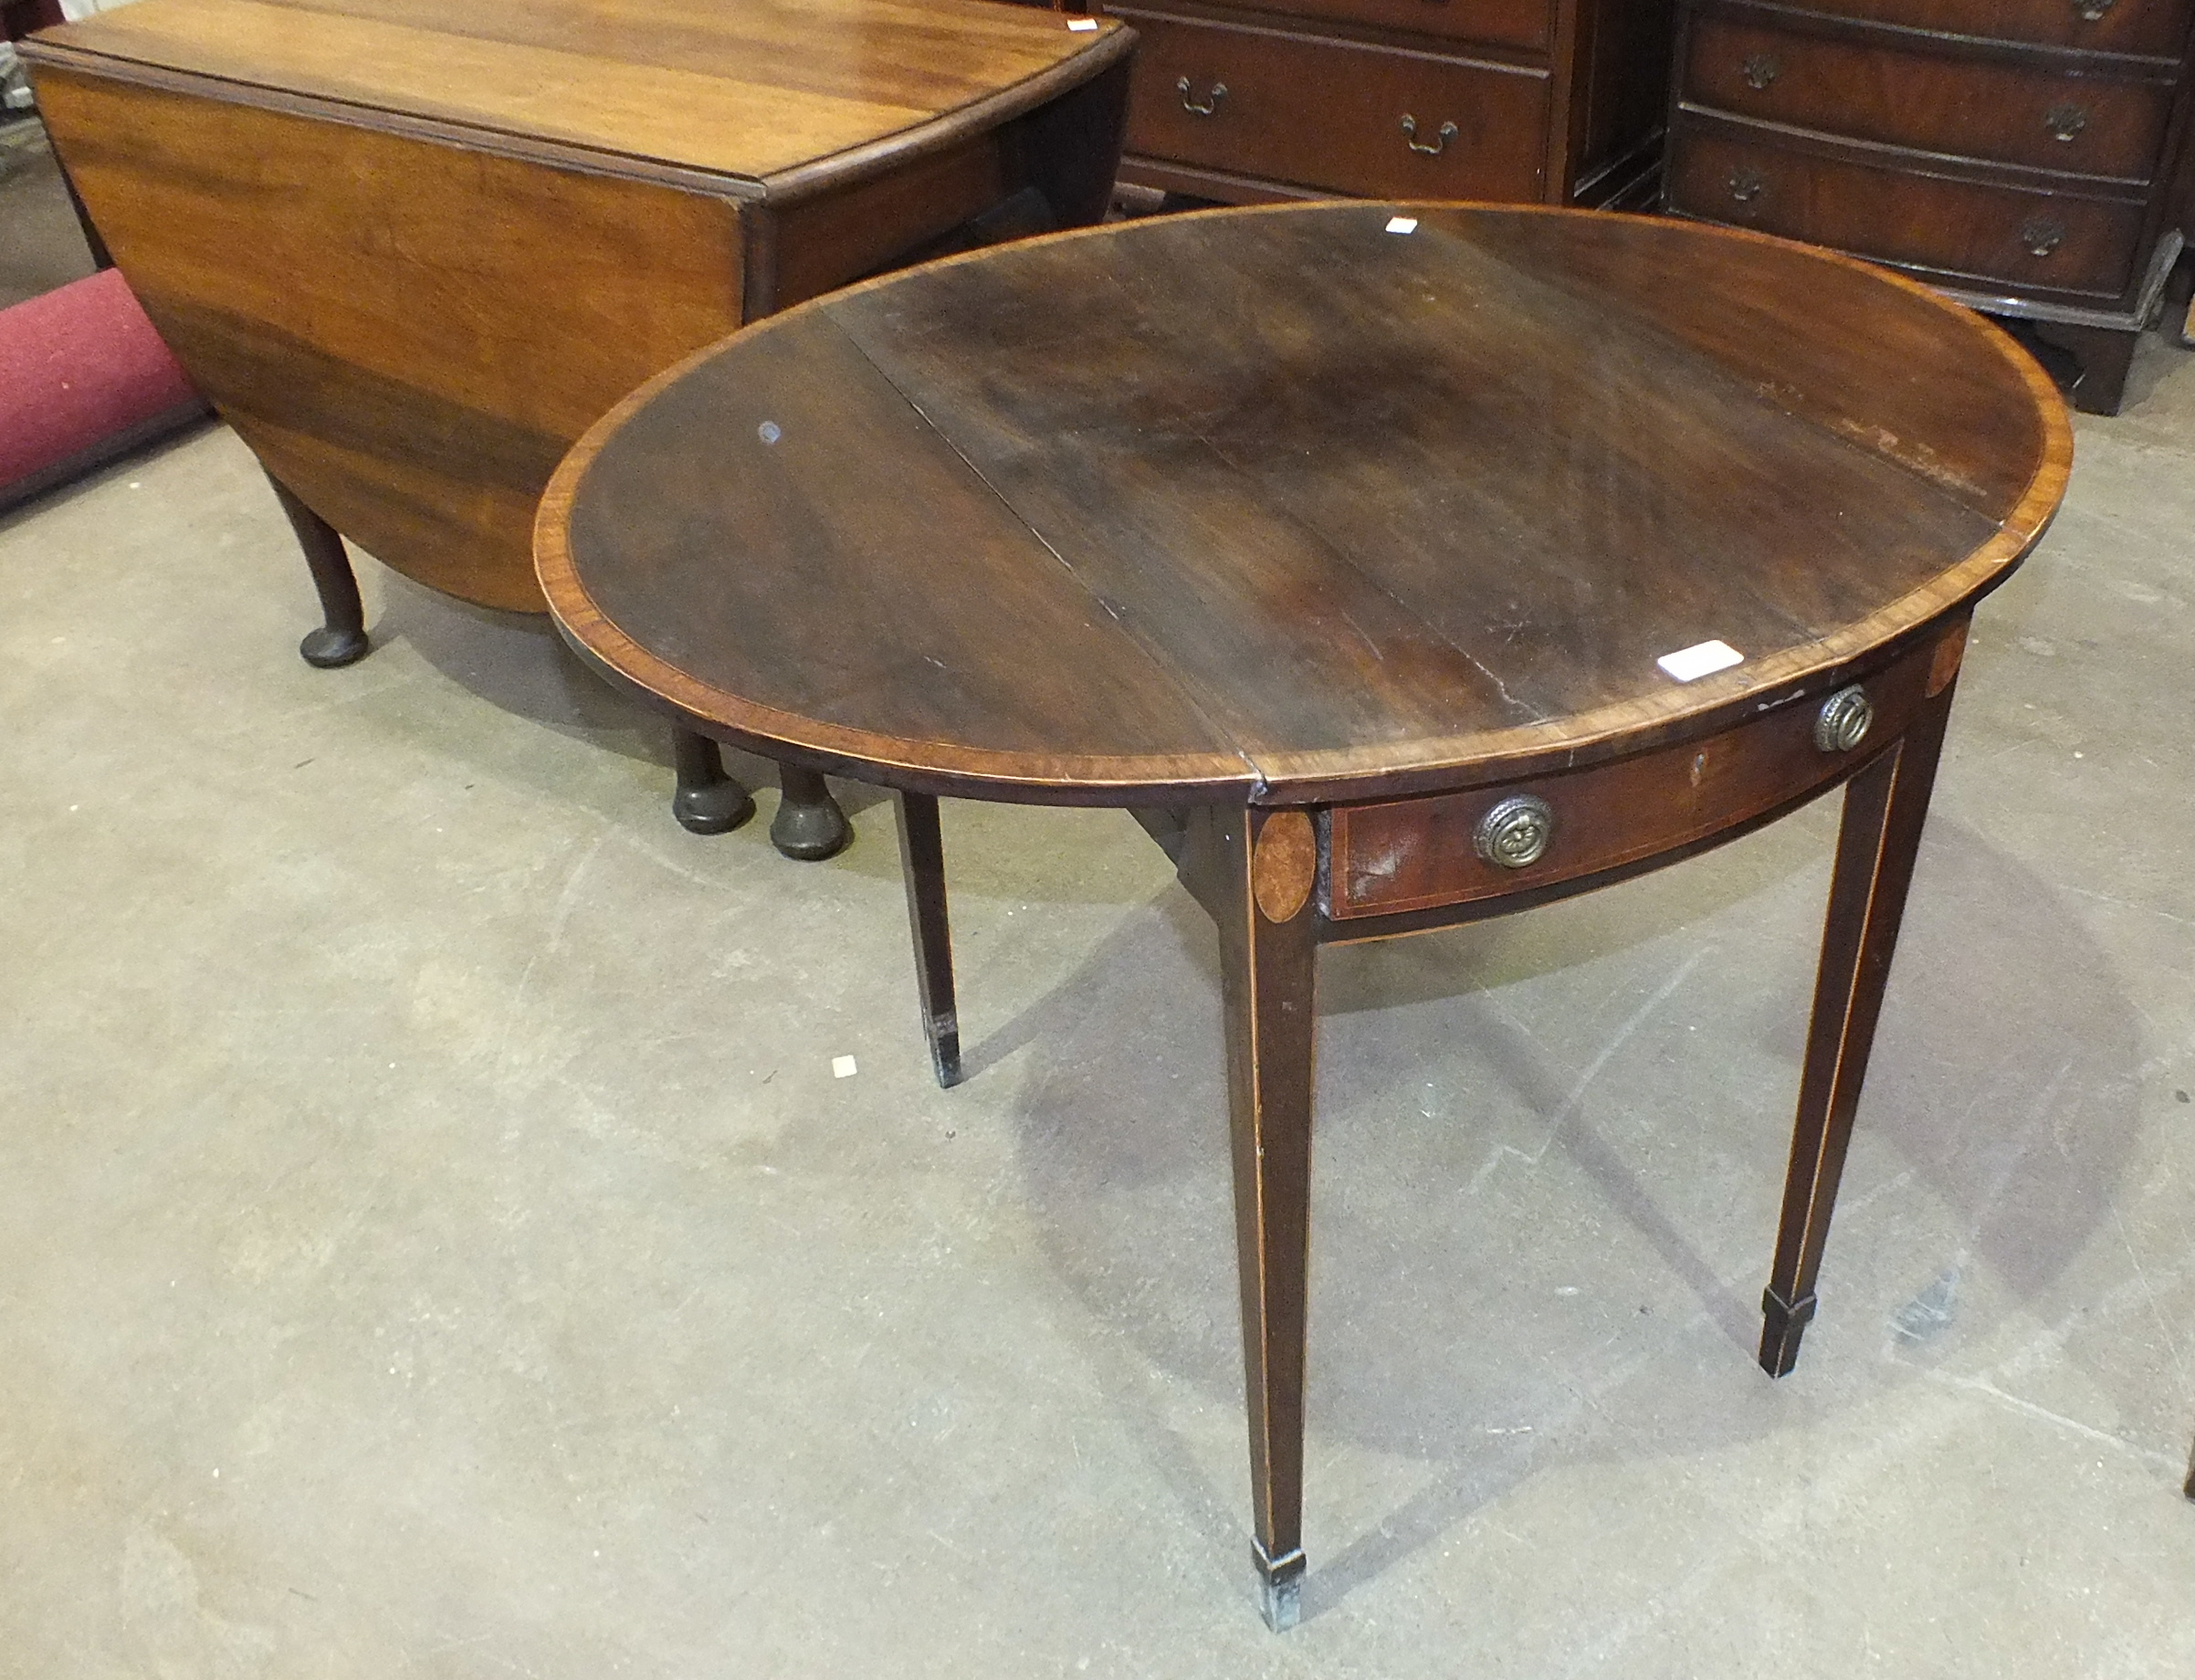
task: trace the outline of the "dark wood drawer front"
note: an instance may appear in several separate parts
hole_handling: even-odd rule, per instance
[[[1963,637],[1956,630],[1940,667],[1936,658],[1944,643],[1927,645],[1861,682],[1875,714],[1865,738],[1849,752],[1825,751],[1814,740],[1824,696],[1793,702],[1708,740],[1685,743],[1596,767],[1490,789],[1332,810],[1329,916],[1338,921],[1459,904],[1588,876],[1673,850],[1770,812],[1843,776],[1902,731],[1933,683],[1938,688],[1955,671]],[[1539,860],[1518,869],[1481,857],[1474,836],[1493,807],[1520,793],[1544,800],[1553,814],[1551,837]]]
[[[2182,47],[2190,0],[1805,0],[1805,10],[1957,34],[2103,51],[2178,57]]]
[[[1132,153],[1350,194],[1378,197],[1474,198],[1531,203],[1542,195],[1549,87],[1546,76],[1348,44],[1121,11],[1141,36],[1128,116],[1127,148]]]
[[[2153,173],[2173,97],[2169,86],[2099,79],[1854,45],[1703,16],[1692,30],[1684,86],[1688,101],[1751,117],[1878,142],[2081,173],[2146,182]]]
[[[2011,189],[1842,162],[1714,132],[1695,120],[1679,124],[1669,159],[1669,204],[1681,213],[1969,278],[2017,289],[2117,298],[2127,287],[2144,222],[2144,205]]]
[[[1547,0],[1264,0],[1260,9],[1318,19],[1328,19],[1447,38],[1530,49],[1545,49],[1550,42],[1552,8]]]

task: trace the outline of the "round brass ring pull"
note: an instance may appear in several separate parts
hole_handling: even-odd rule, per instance
[[[1817,718],[1813,733],[1817,747],[1825,753],[1843,753],[1854,750],[1865,739],[1872,726],[1874,714],[1871,702],[1863,687],[1854,685],[1836,692],[1824,700]]]
[[[1548,802],[1534,795],[1523,794],[1506,797],[1488,810],[1477,824],[1474,835],[1475,849],[1485,861],[1507,869],[1521,869],[1539,860],[1547,851],[1554,831],[1554,813]]]

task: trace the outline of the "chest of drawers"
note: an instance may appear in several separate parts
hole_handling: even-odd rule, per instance
[[[1203,0],[1106,0],[1103,9],[1133,24],[1141,42],[1131,85],[1123,182],[1231,204],[1321,195],[1449,198],[1604,205],[1651,203],[1665,116],[1674,0],[1263,0],[1258,4],[1205,4]]]
[[[2089,412],[2116,413],[2137,331],[2153,310],[2181,245],[2186,207],[2190,15],[2195,0],[1811,0],[1805,7],[1751,0],[1683,0],[1664,204],[1677,215],[1759,228],[1896,265],[1979,310],[2032,321],[2036,335],[2072,352],[2082,365],[2074,400]]]

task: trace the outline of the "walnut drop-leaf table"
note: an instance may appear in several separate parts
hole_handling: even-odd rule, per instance
[[[1554,209],[1297,205],[1153,219],[966,256],[813,302],[739,334],[640,390],[581,440],[544,498],[535,551],[551,608],[568,640],[616,684],[706,734],[895,789],[924,1022],[940,1080],[960,1076],[937,797],[1129,807],[1169,850],[1221,936],[1256,1562],[1276,1627],[1298,1615],[1316,948],[1472,920],[1591,889],[1715,846],[1842,785],[1845,800],[1759,1358],[1771,1376],[1791,1370],[1802,1335],[1972,611],[2036,543],[2062,497],[2072,449],[2062,401],[2027,356],[1985,320],[1851,260],[1739,232]]]
[[[352,663],[369,646],[343,537],[415,581],[489,608],[541,612],[530,544],[534,510],[551,469],[585,427],[639,382],[746,322],[936,247],[1097,221],[1110,202],[1134,36],[1116,23],[966,0],[138,0],[26,43],[40,108],[89,219],[184,367],[266,467],[309,562],[326,619],[300,649],[318,667]],[[737,826],[754,807],[705,737],[675,732],[678,820],[701,834]],[[790,856],[825,856],[851,832],[818,773],[789,763],[772,836]]]

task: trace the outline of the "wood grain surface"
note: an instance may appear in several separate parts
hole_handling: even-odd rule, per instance
[[[1449,58],[1146,13],[1134,5],[1109,7],[1134,24],[1140,38],[1136,95],[1129,109],[1128,143],[1131,152],[1225,172],[1265,175],[1304,187],[1343,194],[1532,202],[1544,196],[1551,78],[1544,69]],[[1417,128],[1414,140],[1399,126],[1406,115]]]
[[[1489,783],[1706,731],[1831,682],[1873,654],[1968,607],[2030,549],[2058,502],[2071,453],[2062,402],[2036,367],[1993,327],[1909,284],[1834,257],[1719,229],[1556,211],[1415,205],[1415,233],[1385,232],[1393,205],[1307,205],[1166,218],[1013,247],[840,293],[751,331],[655,383],[588,435],[551,484],[536,537],[544,585],[566,632],[622,681],[724,736],[927,791],[1092,803],[1201,798],[1305,803]],[[1661,672],[1658,656],[1714,637],[1740,649],[1745,663],[1687,686]]]
[[[972,0],[498,0],[492,5],[451,5],[443,0],[136,0],[136,4],[49,34],[42,50],[102,59],[104,74],[158,69],[225,82],[238,99],[256,89],[349,106],[358,121],[383,123],[408,117],[584,149],[613,167],[652,162],[728,178],[760,196],[775,178],[818,179],[817,160],[848,158],[980,108],[993,122],[1056,91],[1050,75],[1091,54],[1119,52],[1119,24],[1071,34],[1058,16]]]
[[[585,426],[649,376],[759,315],[891,265],[1024,189],[1043,196],[1045,226],[1073,226],[1101,215],[1118,157],[1129,35],[1116,25],[1070,34],[1063,17],[961,0],[919,7],[878,0],[721,0],[646,6],[629,0],[481,0],[461,8],[411,0],[146,0],[43,37],[31,49],[42,110],[69,171],[121,268],[194,380],[301,502],[380,561],[425,583],[492,608],[541,610],[530,550],[534,509],[551,469]]]
[[[1874,257],[1954,284],[1982,288],[2015,288],[2024,294],[2071,299],[2102,309],[2133,285],[2150,208],[2137,192],[2096,183],[2077,191],[1969,180],[1949,171],[1916,174],[1885,155],[1860,155],[1819,140],[1705,114],[1691,120],[1685,144],[1672,153],[1667,178],[1671,205],[1684,214],[1697,215]]]
[[[1976,37],[1991,37],[2112,53],[2174,55],[2185,36],[2190,0],[1808,0],[1805,9],[1827,15],[1869,20],[1916,29]]]
[[[539,591],[522,560],[534,505],[560,454],[622,393],[741,321],[740,216],[735,205],[661,186],[558,171],[301,117],[113,83],[48,67],[38,77],[41,103],[113,256],[176,356],[275,476],[358,545],[428,584],[490,606],[540,611]]]
[[[1911,51],[1902,37],[1891,43],[1794,31],[1780,14],[1701,13],[1687,36],[1686,98],[1703,106],[1767,121],[1838,134],[1875,144],[1993,160],[2041,169],[2146,183],[2156,166],[2173,101],[2172,79],[2153,69],[2118,79],[2095,72],[2072,80],[2052,61],[1935,58]]]

